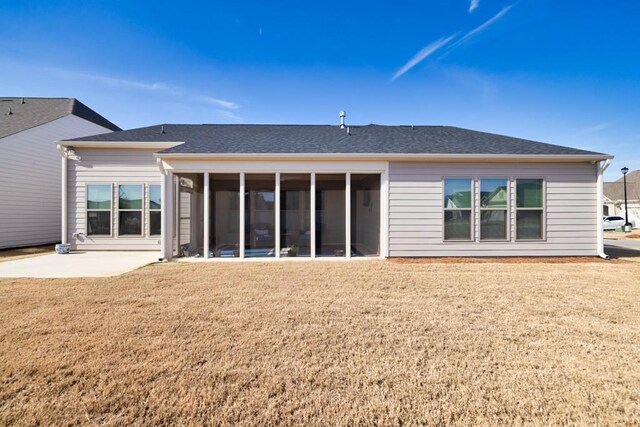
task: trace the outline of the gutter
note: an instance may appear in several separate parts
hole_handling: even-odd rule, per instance
[[[393,160],[404,161],[474,161],[478,160],[499,162],[510,161],[531,162],[540,161],[544,162],[555,161],[559,162],[566,161],[582,162],[587,161],[594,162],[613,158],[613,156],[605,154],[565,155],[527,155],[505,154],[467,154],[387,153],[166,153],[160,152],[153,155],[159,158],[168,159],[185,159],[202,160],[206,159],[225,160],[260,160],[269,159],[292,160],[372,160],[389,161]]]
[[[131,148],[146,149],[157,149],[162,150],[175,147],[184,143],[184,141],[171,141],[167,142],[157,141],[92,141],[70,140],[56,141],[56,144],[66,147],[91,148],[126,148],[133,149]]]
[[[162,175],[166,175],[166,173],[167,173],[163,163],[163,160],[160,158],[156,158],[157,164],[159,168]]]
[[[68,152],[66,148],[60,144],[57,144],[57,149],[60,154],[62,159],[61,166],[62,167],[61,200],[61,244],[68,244],[68,212],[67,208],[68,204],[68,156]]]
[[[597,229],[597,244],[598,256],[604,259],[611,259],[604,251],[604,232],[602,224],[603,212],[603,172],[607,169],[611,162],[611,159],[606,159],[603,163],[598,165],[597,174],[597,200],[598,206],[597,210],[598,214]]]

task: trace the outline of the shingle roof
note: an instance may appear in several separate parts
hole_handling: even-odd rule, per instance
[[[68,115],[74,115],[94,123],[105,128],[115,131],[121,130],[120,128],[79,101],[73,98],[32,98],[0,97],[0,139],[8,136],[52,121]]]
[[[74,139],[78,141],[149,142],[185,142],[180,145],[164,150],[163,153],[193,153],[312,154],[484,154],[513,155],[593,155],[607,157],[603,154],[522,139],[447,126],[385,126],[379,125],[349,126],[349,134],[338,126],[324,125],[190,125],[166,124]]]
[[[614,182],[605,182],[603,189],[605,197],[612,201],[624,200],[624,178],[621,178]],[[640,170],[627,173],[627,196],[628,200],[636,200],[640,199]]]

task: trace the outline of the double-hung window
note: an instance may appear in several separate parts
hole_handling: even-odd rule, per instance
[[[540,240],[544,238],[544,179],[516,179],[516,240]]]
[[[149,236],[156,236],[161,234],[161,186],[153,184],[148,186],[149,190],[148,208],[149,210]]]
[[[480,240],[507,240],[507,229],[508,207],[509,194],[508,187],[508,179],[504,178],[496,179],[480,179]]]
[[[128,184],[124,185],[119,185],[118,221],[118,236],[142,236],[143,201],[143,193],[144,195],[143,185],[133,185]]]
[[[89,236],[111,236],[111,222],[112,184],[89,184],[86,188],[87,196],[86,200],[87,202],[86,209],[87,215],[86,234]]]
[[[472,206],[473,184],[471,178],[445,178],[444,183],[444,240],[450,240],[467,241],[471,240],[472,232]]]

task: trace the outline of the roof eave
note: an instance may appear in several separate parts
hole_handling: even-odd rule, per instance
[[[500,162],[514,161],[521,162],[595,162],[614,158],[610,155],[601,154],[555,155],[529,155],[507,154],[442,154],[412,153],[165,153],[161,152],[154,155],[163,159],[201,159],[212,158],[226,160],[255,160],[270,159],[293,160],[364,160],[427,161],[465,161],[469,162],[478,160]]]
[[[175,147],[184,143],[184,141],[166,141],[162,142],[156,141],[89,141],[67,140],[55,141],[55,144],[66,147],[87,148],[114,148],[137,149],[154,149],[163,150]]]

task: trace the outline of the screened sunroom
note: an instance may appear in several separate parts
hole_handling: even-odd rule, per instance
[[[172,217],[164,227],[172,228],[172,256],[184,258],[226,259],[255,258],[297,258],[304,259],[325,258],[380,257],[383,219],[381,197],[381,172],[267,172],[259,171],[255,173],[228,171],[198,173],[171,173],[173,185],[171,191],[164,192],[172,199]]]

